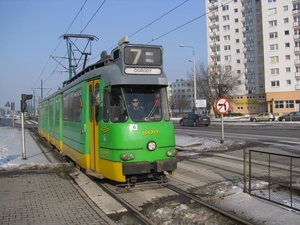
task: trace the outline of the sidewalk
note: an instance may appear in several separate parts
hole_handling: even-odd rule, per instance
[[[86,193],[79,188],[65,171],[64,166],[58,167],[59,163],[53,158],[49,158],[50,154],[43,152],[33,139],[27,130],[25,130],[26,159],[22,159],[22,153],[21,130],[17,128],[0,127],[0,203],[0,225],[18,225],[22,224],[39,225],[50,224],[54,225],[61,224],[116,224],[108,218],[86,194]]]

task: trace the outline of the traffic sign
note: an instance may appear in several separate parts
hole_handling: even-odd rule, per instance
[[[224,97],[220,98],[216,101],[216,108],[218,112],[218,113],[223,114],[227,114],[225,113],[229,112],[230,108],[230,103],[228,99]]]

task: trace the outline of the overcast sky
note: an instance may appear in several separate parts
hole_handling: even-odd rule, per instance
[[[187,79],[186,72],[191,71],[193,64],[188,60],[192,58],[192,48],[179,48],[181,44],[194,47],[197,62],[202,61],[207,62],[206,31],[205,0],[197,0],[108,0],[104,1],[96,0],[53,0],[49,1],[43,0],[0,0],[0,24],[1,30],[0,41],[1,45],[0,58],[1,71],[0,92],[0,107],[4,107],[7,101],[16,103],[16,110],[20,110],[20,102],[21,94],[33,94],[33,90],[37,99],[41,96],[41,81],[43,79],[44,97],[54,92],[61,86],[62,82],[68,79],[69,75],[66,71],[56,60],[61,61],[61,57],[54,59],[50,56],[64,57],[66,52],[66,41],[58,38],[65,33],[74,34],[85,34],[94,35],[100,40],[92,42],[92,53],[90,63],[95,62],[103,50],[110,52],[117,43],[123,36],[128,35],[130,43],[147,44],[145,43],[162,45],[164,49],[164,68],[169,80],[173,82],[177,79]],[[63,59],[62,64],[68,68],[68,61]],[[81,46],[87,43],[76,42]]]

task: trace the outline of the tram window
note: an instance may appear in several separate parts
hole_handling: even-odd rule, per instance
[[[74,110],[73,109],[74,115],[74,121],[79,121],[77,122],[81,121],[81,114],[82,110],[81,105],[82,97],[82,93],[81,89],[78,89],[74,94],[73,108]]]
[[[59,120],[60,116],[60,96],[58,96],[60,95],[56,96],[56,120]]]
[[[109,109],[110,119],[112,122],[123,122],[127,120],[127,113],[124,100],[123,99],[121,89],[120,87],[113,87],[111,88],[110,97],[110,105]]]
[[[103,115],[103,120],[106,122],[108,122],[109,118],[109,93],[108,89],[105,89],[104,96],[103,113],[102,111]]]

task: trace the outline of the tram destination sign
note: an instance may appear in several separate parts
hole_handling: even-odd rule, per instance
[[[162,51],[161,47],[157,47],[153,46],[149,47],[135,46],[126,46],[124,49],[124,61],[126,65],[133,65],[138,66],[136,65],[147,66],[153,66],[160,67],[162,64]]]
[[[126,69],[125,67],[125,73],[128,74],[135,74],[142,75],[140,74],[151,75],[160,75],[162,72],[160,68],[131,68],[127,67]]]

